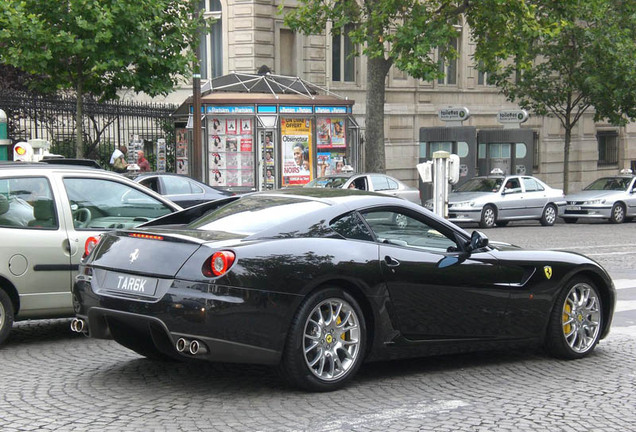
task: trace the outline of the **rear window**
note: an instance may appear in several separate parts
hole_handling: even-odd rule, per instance
[[[188,228],[209,231],[220,231],[246,235],[250,235],[278,225],[283,225],[292,220],[328,206],[326,203],[290,197],[261,196],[255,197],[246,196],[205,214],[188,225]]]

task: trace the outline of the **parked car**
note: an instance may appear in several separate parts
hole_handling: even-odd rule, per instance
[[[490,228],[495,226],[506,226],[510,221],[519,220],[538,220],[544,226],[551,226],[555,223],[557,216],[565,205],[565,197],[562,190],[553,188],[535,177],[523,175],[508,175],[493,174],[488,176],[475,177],[469,180],[450,193],[448,199],[448,219],[454,223],[471,222],[477,222],[481,228]],[[427,200],[424,207],[433,210],[433,200]]]
[[[234,193],[213,187],[184,175],[172,173],[143,173],[134,177],[134,181],[139,183],[149,188],[185,208],[200,204],[206,202],[234,195]]]
[[[343,173],[319,177],[304,185],[304,187],[311,188],[330,188],[353,189],[378,192],[383,194],[395,196],[402,198],[417,204],[421,204],[420,191],[405,184],[399,180],[385,174],[371,173],[354,174],[350,173]]]
[[[471,234],[409,201],[375,193],[334,189],[297,188],[232,197],[187,209],[134,228],[106,232],[82,265],[73,290],[77,316],[71,327],[95,338],[114,338],[118,343],[150,358],[276,364],[283,375],[298,387],[318,391],[335,390],[346,384],[356,373],[362,362],[490,348],[542,345],[555,356],[570,359],[585,357],[609,333],[616,295],[610,276],[599,264],[579,254],[557,251],[527,251],[505,244],[490,245],[487,237],[477,231]]]
[[[636,177],[631,170],[621,170],[620,175],[600,178],[584,188],[581,192],[566,195],[567,204],[564,211],[560,216],[567,223],[574,223],[581,219],[606,219],[613,223],[630,222],[636,215]]]
[[[71,288],[87,239],[113,228],[128,228],[181,209],[178,205],[118,174],[94,168],[48,163],[6,163],[0,163],[0,343],[5,342],[15,320],[74,316],[71,298]]]

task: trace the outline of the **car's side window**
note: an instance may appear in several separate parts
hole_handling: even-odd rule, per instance
[[[332,229],[345,238],[352,239],[370,241],[374,241],[372,234],[369,231],[367,227],[360,219],[356,213],[350,213],[332,221],[330,225]]]
[[[153,190],[154,191],[159,193],[158,182],[157,177],[154,177],[150,178],[142,179],[139,183]]]
[[[130,228],[158,217],[171,213],[173,209],[151,196],[127,184],[105,179],[93,178],[65,178],[64,181],[73,216],[73,221],[75,229],[95,229]]]
[[[424,220],[417,219],[407,214],[397,211],[391,211],[384,210],[380,211],[366,211],[361,214],[374,233],[379,242],[384,243],[427,250],[433,252],[441,252],[454,251],[458,250],[458,246],[456,242],[425,222]]]
[[[188,194],[192,193],[190,182],[187,181],[187,179],[176,177],[164,176],[163,180],[165,188],[165,195],[171,195]]]
[[[519,193],[521,192],[521,188],[520,183],[518,178],[508,178],[506,182],[504,188],[504,192],[509,193]]]
[[[17,178],[4,179],[0,181],[0,227],[26,227],[44,229],[57,229],[59,225],[51,187],[46,177],[15,177]]]
[[[389,184],[386,177],[378,175],[370,175],[370,180],[372,184],[373,188],[374,191],[378,191],[389,190],[390,188]]]
[[[527,192],[543,191],[544,189],[535,179],[529,178],[525,178],[525,177],[522,179],[524,184],[525,190]]]
[[[395,190],[399,189],[399,186],[397,182],[389,178],[385,179],[387,180],[389,187],[390,190]]]

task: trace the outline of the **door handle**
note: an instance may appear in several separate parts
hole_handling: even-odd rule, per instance
[[[387,255],[384,260],[385,260],[386,265],[389,267],[396,267],[400,265],[400,262],[392,257]]]

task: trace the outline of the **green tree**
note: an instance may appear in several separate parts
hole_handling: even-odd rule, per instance
[[[541,12],[561,22],[560,32],[526,40],[523,49],[510,59],[494,50],[477,50],[476,56],[481,60],[493,83],[500,87],[508,99],[537,114],[553,116],[559,120],[565,132],[563,181],[565,192],[569,191],[569,168],[572,131],[584,114],[589,111],[594,110],[595,121],[605,119],[615,125],[622,125],[636,117],[636,2],[620,0],[562,0],[550,2],[546,1]],[[482,37],[496,39],[500,45],[513,45],[515,40],[486,32]]]
[[[307,34],[322,34],[330,22],[332,34],[337,35],[352,27],[348,34],[352,41],[360,46],[367,59],[367,73],[365,135],[365,170],[383,172],[385,168],[384,110],[386,77],[393,66],[418,79],[433,80],[444,76],[437,61],[454,58],[458,55],[450,42],[459,35],[457,25],[463,17],[476,27],[471,27],[472,36],[476,43],[484,45],[484,52],[493,52],[505,58],[525,49],[525,41],[547,33],[558,31],[558,22],[554,22],[550,16],[541,14],[538,5],[541,1],[497,0],[299,0],[297,8],[283,9],[285,23],[292,29]],[[511,43],[501,45],[497,39],[483,37],[492,34],[506,36]]]
[[[190,48],[196,39],[202,22],[193,18],[195,2],[180,0],[3,0],[0,4],[0,63],[15,67],[40,78],[31,82],[31,88],[45,93],[68,89],[73,90],[77,97],[76,126],[76,157],[83,157],[83,100],[85,95],[91,95],[101,100],[116,99],[118,90],[127,88],[153,96],[170,92],[181,77],[190,73],[194,55]]]

